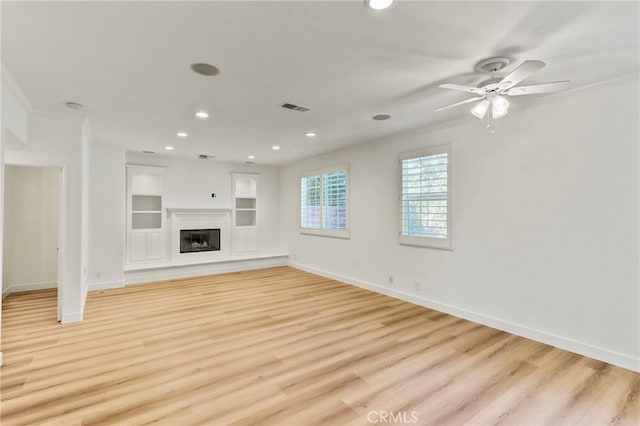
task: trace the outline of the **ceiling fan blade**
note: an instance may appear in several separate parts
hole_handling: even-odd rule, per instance
[[[446,83],[448,84],[442,84],[438,86],[441,88],[450,89],[472,93],[480,95],[484,95],[486,94],[486,90],[482,88],[473,87],[464,85],[454,84]]]
[[[483,99],[484,97],[485,96],[481,96],[479,97],[471,98],[466,100],[449,105],[433,110],[435,111],[439,111],[447,109],[461,105],[479,100]]]
[[[542,68],[546,65],[544,62],[537,60],[528,60],[525,61],[513,71],[499,82],[498,85],[503,91],[509,89],[525,79]]]
[[[526,86],[522,86],[514,87],[510,89],[506,92],[504,94],[511,96],[528,95],[533,94],[546,93],[557,92],[565,89],[568,85],[570,81],[562,81]]]

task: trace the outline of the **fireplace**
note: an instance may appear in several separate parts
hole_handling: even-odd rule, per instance
[[[220,251],[220,229],[190,229],[188,230],[180,230],[180,253],[188,253],[210,251]]]

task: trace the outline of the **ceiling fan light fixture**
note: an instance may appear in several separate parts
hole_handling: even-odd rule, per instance
[[[393,2],[393,0],[365,0],[365,5],[370,8],[376,10],[380,10],[388,8]]]
[[[482,119],[486,114],[490,104],[490,102],[488,99],[484,99],[473,107],[470,112],[475,116],[478,118]]]
[[[492,99],[492,114],[493,118],[498,118],[502,117],[508,113],[509,103],[504,97],[498,95]]]

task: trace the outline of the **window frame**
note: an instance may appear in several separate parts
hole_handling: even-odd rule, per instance
[[[404,245],[448,250],[452,250],[452,207],[451,203],[452,195],[452,166],[451,143],[436,145],[425,148],[399,153],[398,166],[398,178],[399,182],[398,189],[399,193],[398,197],[399,213],[399,229],[398,233],[399,237],[399,244]],[[403,235],[403,161],[409,159],[433,156],[447,153],[447,238],[437,238],[425,236],[413,236]]]
[[[299,233],[305,235],[321,236],[326,237],[346,239],[350,239],[350,168],[348,163],[308,171],[300,174],[298,181],[298,213]],[[324,229],[324,215],[325,207],[324,184],[324,175],[338,172],[343,170],[346,174],[345,182],[346,188],[345,187],[346,230],[340,230]],[[302,179],[311,176],[320,176],[320,228],[306,228],[302,227]]]

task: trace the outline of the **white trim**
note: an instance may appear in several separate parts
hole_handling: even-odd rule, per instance
[[[46,289],[57,288],[58,284],[59,283],[51,281],[51,282],[30,283],[18,284],[9,285],[9,287],[4,291],[8,290],[9,294],[20,292],[24,292],[29,291]]]
[[[603,348],[529,327],[453,306],[363,281],[293,262],[289,262],[289,266],[318,275],[362,288],[432,309],[490,327],[546,344],[581,355],[622,367],[633,371],[640,372],[640,359]]]
[[[2,291],[2,299],[6,298],[10,293],[11,295],[11,289],[12,288],[8,287]]]
[[[166,207],[166,210],[169,216],[173,214],[174,215],[181,214],[185,215],[190,214],[228,214],[232,212],[232,209],[222,209],[200,208],[174,208]]]
[[[64,324],[68,324],[77,322],[81,322],[83,319],[83,312],[75,312],[77,313],[73,313],[67,314],[62,316],[61,323]]]
[[[124,280],[121,280],[117,281],[89,283],[88,288],[88,292],[102,290],[119,288],[123,288],[124,286]]]
[[[0,366],[4,365],[3,364],[3,355],[1,351],[0,353]]]
[[[287,265],[288,257],[287,253],[282,255],[229,258],[224,260],[181,265],[161,264],[154,266],[147,265],[137,269],[131,269],[125,270],[125,286],[133,284],[149,283],[151,282],[210,275],[233,272]]]

